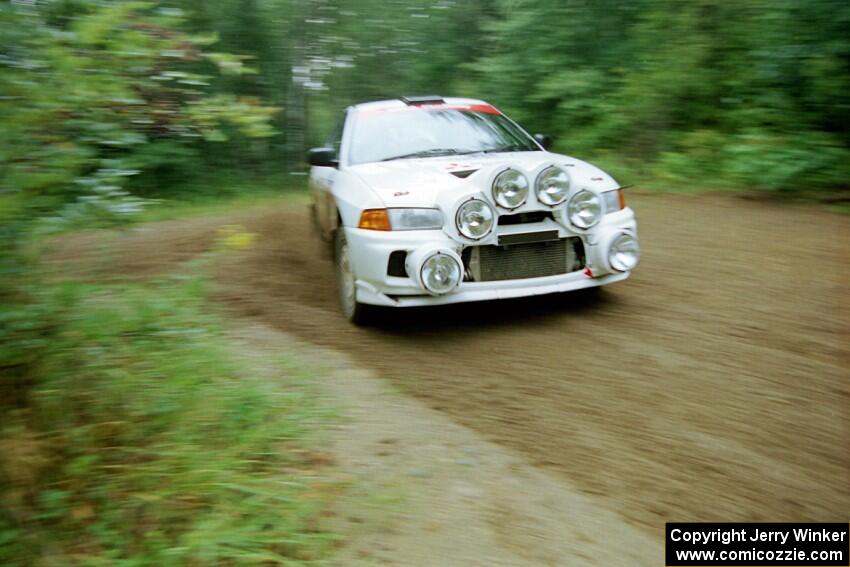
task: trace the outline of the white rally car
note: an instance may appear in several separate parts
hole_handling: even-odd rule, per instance
[[[610,175],[581,160],[547,151],[548,141],[542,134],[533,137],[491,105],[479,100],[432,97],[410,97],[394,100],[371,102],[349,107],[324,147],[310,150],[312,205],[316,227],[324,239],[333,242],[340,302],[344,315],[356,324],[363,321],[371,305],[395,307],[434,305],[555,293],[609,284],[627,278],[640,259],[634,212],[625,206],[622,189]]]

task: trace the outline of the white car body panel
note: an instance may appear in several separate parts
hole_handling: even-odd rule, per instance
[[[617,182],[609,175],[593,165],[569,156],[543,151],[530,151],[415,158],[350,165],[347,160],[351,135],[346,125],[341,139],[338,167],[312,167],[310,184],[319,230],[327,240],[335,230],[344,230],[357,286],[357,302],[395,307],[443,304],[555,293],[603,285],[626,279],[631,272],[617,272],[607,263],[607,246],[614,237],[624,232],[638,237],[634,212],[628,207],[603,215],[599,223],[589,230],[576,229],[568,220],[565,203],[552,208],[538,201],[533,188],[537,174],[554,164],[569,172],[572,185],[570,195],[585,189],[598,193],[619,189]],[[388,258],[393,251],[412,252],[424,246],[439,246],[459,254],[468,246],[497,245],[500,236],[557,229],[559,238],[581,237],[584,248],[587,269],[551,276],[495,281],[463,281],[453,291],[443,295],[432,295],[417,284],[415,278],[388,276]],[[498,215],[550,210],[555,218],[539,222],[498,226],[486,237],[473,241],[459,234],[454,219],[458,204],[474,196],[490,203]],[[357,228],[363,210],[402,207],[436,208],[443,212],[442,230],[408,230],[376,231]],[[526,203],[510,211],[497,207],[490,193],[494,177],[508,167],[525,173],[531,185]],[[404,107],[400,100],[354,106],[347,111],[347,125],[356,111]],[[486,104],[478,100],[446,98],[445,103],[452,106]],[[466,178],[459,178],[451,172],[476,170]]]
[[[509,167],[525,172],[532,182],[539,172],[550,165],[558,165],[569,168],[574,180],[585,180],[585,185],[600,192],[619,188],[617,183],[603,171],[585,162],[563,155],[540,151],[461,156],[434,157],[362,164],[350,167],[350,171],[361,178],[384,202],[386,207],[432,207],[441,193],[454,191],[462,192],[470,187],[470,182],[487,193],[496,174]],[[476,173],[465,180],[451,175],[450,171],[462,171],[477,168]],[[511,212],[535,210],[536,200],[529,198],[525,205]]]

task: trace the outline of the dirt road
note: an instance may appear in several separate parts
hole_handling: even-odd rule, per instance
[[[213,218],[165,223],[119,239],[111,270],[146,277],[208,248],[218,226],[234,222],[259,235],[255,248],[229,257],[217,268],[217,298],[229,309],[321,345],[332,347],[495,443],[517,450],[531,463],[561,477],[641,529],[660,535],[665,521],[845,521],[850,507],[850,373],[848,369],[848,275],[850,219],[808,206],[768,203],[714,195],[631,195],[630,204],[637,210],[644,257],[634,278],[606,289],[599,298],[571,295],[389,314],[378,328],[359,329],[347,325],[336,312],[331,263],[319,255],[304,211],[258,210]],[[82,254],[80,243],[68,242],[59,254]]]

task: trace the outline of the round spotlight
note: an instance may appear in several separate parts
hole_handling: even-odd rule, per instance
[[[621,233],[612,240],[608,252],[608,257],[609,263],[612,269],[622,272],[628,271],[632,269],[638,264],[640,257],[640,247],[636,238],[632,235],[628,233]]]
[[[567,206],[567,210],[570,222],[579,229],[587,229],[597,224],[601,218],[602,214],[602,203],[600,197],[594,192],[587,190],[581,190],[571,197]]]
[[[478,240],[489,234],[494,225],[495,215],[493,208],[483,200],[477,199],[470,199],[462,204],[458,209],[456,215],[456,225],[459,232],[464,236],[471,239]]]
[[[514,209],[522,205],[526,200],[528,195],[529,183],[526,177],[518,171],[512,169],[508,169],[498,174],[494,180],[492,189],[493,197],[497,204],[506,209]]]
[[[555,206],[563,203],[566,199],[570,189],[570,178],[567,172],[559,167],[555,166],[550,166],[542,171],[538,176],[536,182],[536,192],[538,200],[544,204],[550,206]]]
[[[430,293],[440,295],[450,292],[460,283],[463,271],[462,268],[454,255],[438,251],[425,259],[420,268],[420,279],[423,287]]]

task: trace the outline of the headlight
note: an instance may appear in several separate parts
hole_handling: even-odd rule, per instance
[[[572,197],[568,204],[568,214],[570,222],[575,226],[581,229],[586,229],[591,227],[598,223],[600,219],[602,211],[602,201],[596,193],[586,190],[581,190]]]
[[[443,227],[443,218],[442,214],[438,209],[420,208],[389,208],[388,213],[392,230],[415,230],[438,229]]]
[[[507,169],[497,175],[494,181],[492,190],[494,199],[498,205],[507,209],[515,209],[524,203],[527,199],[529,184],[527,178],[521,173],[515,170]]]
[[[613,239],[609,247],[608,255],[611,268],[623,272],[633,269],[638,263],[640,258],[640,249],[639,244],[636,238],[630,234],[626,233],[622,233]]]
[[[366,209],[362,213],[357,227],[362,229],[386,231],[395,230],[413,230],[440,229],[443,225],[443,215],[438,209],[418,208],[395,208],[393,209]]]
[[[624,208],[625,204],[622,189],[616,189],[618,190],[607,191],[601,194],[604,202],[605,214],[616,212]]]
[[[440,252],[436,252],[427,258],[422,264],[420,272],[420,277],[423,287],[428,291],[435,294],[444,294],[452,290],[459,284],[462,274],[462,269],[457,260],[451,255]]]
[[[536,192],[538,200],[546,205],[553,206],[560,204],[566,199],[570,189],[570,178],[566,171],[556,166],[551,166],[542,171],[537,177],[536,186]]]
[[[464,236],[471,239],[480,239],[487,235],[493,227],[495,215],[491,206],[487,203],[479,199],[472,199],[462,204],[458,209],[456,216],[456,225],[459,232]]]

